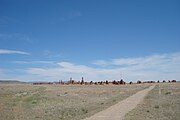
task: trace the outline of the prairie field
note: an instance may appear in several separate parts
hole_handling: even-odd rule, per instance
[[[127,114],[126,113],[125,120],[180,120],[180,83],[159,83],[161,84],[157,84],[155,88],[150,92],[148,94],[145,98],[143,102],[140,104],[134,109]]]
[[[79,120],[92,115],[111,106],[112,105],[128,97],[137,92],[150,86],[150,84],[143,84],[121,85],[41,85],[19,84],[0,84],[0,119],[3,120]],[[175,93],[172,90],[171,93]],[[168,96],[172,94],[168,94]]]

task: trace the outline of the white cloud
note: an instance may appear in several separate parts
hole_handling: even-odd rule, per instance
[[[39,68],[30,68],[26,71],[30,74],[38,75],[42,76],[51,77],[55,77],[59,79],[68,79],[69,77],[73,77],[74,79],[78,79],[82,77],[83,76],[85,76],[89,78],[90,80],[90,78],[89,74],[90,75],[92,74],[94,69],[87,66],[81,65],[77,65],[67,62],[61,62],[56,64],[59,65],[55,68],[45,68],[47,69]]]
[[[44,50],[43,53],[44,56],[50,59],[59,58],[57,59],[63,58],[64,54],[60,52],[56,53],[53,52],[49,50]]]
[[[123,58],[121,59],[113,59],[111,64],[116,65],[131,65],[140,64],[138,63],[142,62],[143,58]]]
[[[0,49],[0,54],[19,54],[26,55],[30,55],[30,53],[21,51],[11,50],[4,49]]]
[[[128,82],[130,81],[145,80],[154,80],[173,79],[180,80],[180,61],[180,53],[174,53],[170,54],[158,54],[149,56],[145,56],[134,58],[127,58],[113,59],[108,61],[102,60],[102,64],[103,62],[107,65],[106,66],[100,67],[97,66],[95,67],[67,62],[60,62],[51,64],[47,67],[37,67],[27,68],[18,73],[24,73],[19,75],[13,74],[12,78],[15,78],[19,80],[30,81],[50,81],[67,80],[71,77],[77,81],[81,80],[82,75],[85,79],[85,81],[96,81],[107,80],[111,81],[116,79],[117,80],[121,79],[121,71],[123,74],[123,79]],[[3,75],[5,74],[1,72],[2,76]],[[11,75],[7,75],[5,76],[9,76]]]
[[[174,53],[172,54],[168,54],[154,55],[142,57],[134,58],[130,58],[114,59],[110,61],[106,61],[102,60],[103,61],[97,61],[98,64],[103,65],[105,64],[110,66],[112,65],[116,67],[112,68],[108,68],[104,67],[102,68],[86,66],[87,65],[79,65],[67,62],[59,62],[55,68],[45,68],[47,69],[41,68],[30,68],[26,71],[29,75],[30,74],[36,75],[43,78],[43,77],[47,77],[52,78],[57,80],[62,79],[69,79],[69,77],[72,77],[77,80],[80,80],[83,75],[85,77],[87,81],[89,81],[94,80],[92,81],[108,80],[121,79],[121,71],[123,74],[123,78],[127,81],[147,80],[151,80],[174,79],[180,79],[180,61],[180,53]],[[124,65],[126,66],[121,66]]]

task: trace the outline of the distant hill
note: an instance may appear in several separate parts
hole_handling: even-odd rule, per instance
[[[26,82],[22,82],[17,80],[0,80],[0,84],[24,84]]]

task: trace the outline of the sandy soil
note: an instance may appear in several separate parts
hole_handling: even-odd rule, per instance
[[[123,120],[124,117],[126,113],[127,113],[136,107],[137,105],[138,104],[143,101],[144,97],[146,96],[148,92],[152,90],[155,86],[156,85],[153,85],[148,88],[138,92],[135,94],[122,101],[121,101],[118,103],[112,106],[107,109],[100,112],[88,118],[84,119],[85,120]]]

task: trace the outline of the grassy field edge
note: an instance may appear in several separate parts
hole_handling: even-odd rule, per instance
[[[155,88],[151,91],[148,94],[145,98],[143,102],[139,104],[136,108],[131,111],[125,116],[125,120],[179,120],[180,118],[180,83],[159,83],[161,84],[157,84]]]

